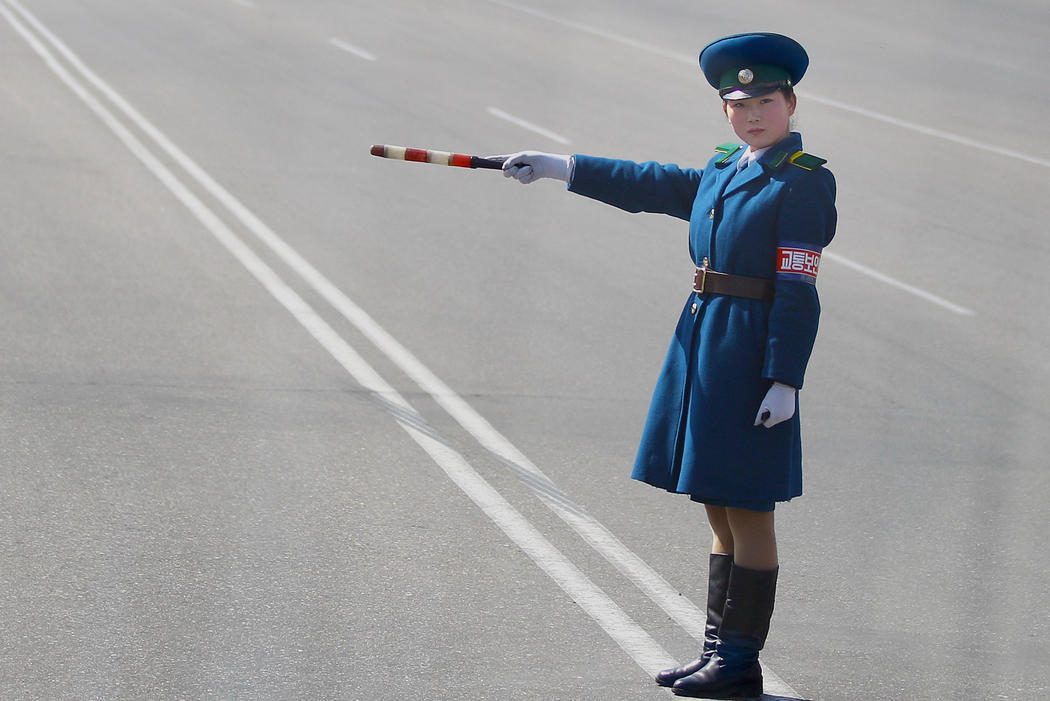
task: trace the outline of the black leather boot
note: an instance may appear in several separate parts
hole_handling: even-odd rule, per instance
[[[658,685],[670,687],[677,680],[699,671],[710,659],[714,653],[718,638],[718,631],[721,626],[734,556],[726,554],[710,554],[707,606],[707,616],[702,657],[682,666],[666,669],[658,672],[655,679]]]
[[[676,695],[712,699],[759,698],[763,692],[763,679],[758,657],[767,637],[774,603],[778,570],[754,570],[733,565],[724,614],[715,653],[708,664],[698,671],[675,682],[672,689]]]

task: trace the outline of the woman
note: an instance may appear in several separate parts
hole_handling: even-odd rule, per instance
[[[767,637],[779,568],[773,517],[775,504],[802,494],[802,455],[797,397],[816,335],[819,305],[815,284],[821,251],[833,238],[836,221],[834,178],[821,159],[802,152],[801,135],[789,131],[797,100],[792,89],[809,67],[804,47],[788,37],[766,32],[722,37],[700,52],[701,71],[723,99],[723,111],[741,143],[721,144],[704,169],[525,151],[506,158],[503,173],[526,184],[544,176],[566,180],[569,190],[631,212],[663,213],[689,221],[690,253],[698,269],[655,390],[632,477],[704,504],[713,535],[709,574],[706,635],[701,657],[687,664],[658,673],[656,681],[680,695],[709,698],[751,697],[763,693],[758,655]]]

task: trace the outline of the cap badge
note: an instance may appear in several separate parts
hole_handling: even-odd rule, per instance
[[[750,69],[744,68],[739,71],[737,76],[740,84],[745,85],[749,84],[753,81],[754,77],[754,73]]]

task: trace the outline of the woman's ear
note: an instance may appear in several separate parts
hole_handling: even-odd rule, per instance
[[[793,92],[788,105],[788,117],[793,116],[797,105],[797,97]]]

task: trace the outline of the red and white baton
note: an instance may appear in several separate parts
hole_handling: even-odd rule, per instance
[[[505,158],[490,158],[433,150],[387,145],[373,145],[370,151],[372,155],[385,158],[468,168],[502,169]]]

